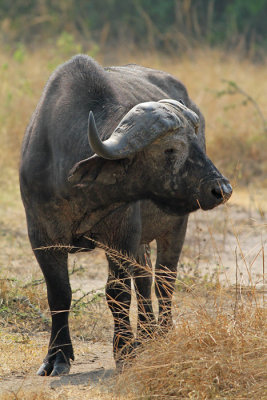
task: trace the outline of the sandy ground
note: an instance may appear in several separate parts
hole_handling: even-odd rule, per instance
[[[50,377],[40,377],[36,375],[34,368],[26,374],[22,372],[18,372],[8,376],[8,375],[0,377],[0,396],[6,393],[14,393],[18,396],[20,392],[26,392],[36,390],[37,392],[43,390],[48,393],[53,390],[59,390],[65,387],[72,387],[81,392],[85,386],[88,389],[92,389],[98,386],[101,391],[107,392],[112,384],[113,379],[116,375],[115,364],[112,355],[112,347],[111,343],[100,343],[90,343],[85,354],[79,354],[78,358],[73,364],[69,375],[54,378]],[[78,348],[79,344],[74,340],[74,346]]]
[[[199,274],[203,276],[212,277],[215,272],[223,285],[256,285],[261,288],[264,284],[264,250],[266,254],[267,232],[267,211],[266,192],[259,193],[256,199],[245,192],[238,191],[233,197],[229,204],[208,212],[199,211],[191,216],[186,240],[180,262],[179,274]],[[111,342],[112,338],[112,320],[106,307],[102,315],[103,322],[107,321],[107,333],[93,339],[81,340],[74,334],[74,347],[78,349],[78,356],[73,364],[70,375],[57,378],[40,378],[34,374],[39,365],[34,364],[27,373],[18,370],[0,377],[0,391],[8,393],[40,387],[52,390],[62,387],[76,387],[82,391],[84,387],[91,388],[97,385],[105,392],[112,386],[112,378],[115,373]],[[23,210],[19,198],[15,196],[14,202],[4,201],[2,210],[0,214],[0,268],[6,275],[27,281],[42,277],[32,253],[28,241]],[[82,267],[82,272],[71,275],[72,288],[76,291],[74,298],[78,298],[84,293],[94,290],[99,293],[103,293],[107,275],[107,265],[103,250],[96,250],[90,253],[71,256],[69,261],[70,269]],[[36,335],[35,340],[43,344],[47,343],[49,336],[49,332]],[[152,259],[155,260],[156,251],[155,244],[152,244]]]

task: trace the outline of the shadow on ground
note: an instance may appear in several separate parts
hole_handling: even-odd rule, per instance
[[[51,382],[50,387],[53,389],[69,385],[83,385],[94,386],[100,383],[107,384],[106,381],[115,376],[117,370],[113,369],[108,369],[100,368],[100,369],[88,372],[71,374],[63,376],[58,379]]]

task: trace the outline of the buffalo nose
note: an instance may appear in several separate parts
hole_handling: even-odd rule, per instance
[[[229,182],[223,183],[217,182],[216,186],[213,187],[211,191],[212,195],[217,199],[219,200],[226,201],[231,197],[232,192],[232,188]]]

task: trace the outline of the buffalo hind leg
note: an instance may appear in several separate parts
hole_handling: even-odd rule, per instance
[[[137,343],[141,343],[144,339],[152,337],[155,329],[156,324],[156,320],[154,314],[152,304],[151,294],[152,280],[152,266],[150,258],[150,245],[141,245],[138,253],[137,262],[140,266],[135,266],[133,271],[135,288],[136,293],[138,310],[137,333]]]
[[[157,258],[155,270],[155,289],[159,305],[159,310],[158,323],[161,329],[165,331],[169,330],[173,324],[171,307],[172,309],[172,300],[177,272],[177,266],[184,241],[186,232],[188,217],[186,216],[178,219],[172,232],[167,235],[163,238],[157,239]]]
[[[48,301],[50,309],[52,321],[52,325],[50,341],[47,355],[37,373],[38,375],[45,376],[49,375],[53,376],[67,374],[70,369],[70,360],[74,360],[73,349],[70,336],[68,320],[72,294],[69,279],[67,263],[68,255],[66,251],[54,248],[39,249],[48,241],[40,237],[40,232],[33,234],[29,226],[29,235],[35,255],[44,275],[47,287],[47,291]]]
[[[107,255],[109,266],[109,270],[108,279],[106,287],[106,297],[108,305],[112,313],[114,321],[113,351],[117,369],[121,369],[125,361],[127,361],[127,356],[131,353],[134,348],[134,336],[130,324],[129,314],[131,301],[131,278],[127,267],[123,261],[114,261]]]
[[[131,300],[131,277],[133,266],[131,260],[136,257],[139,247],[141,232],[140,203],[136,202],[119,209],[119,211],[113,213],[105,219],[104,231],[98,233],[101,240],[111,250],[107,250],[106,254],[109,266],[108,280],[106,286],[106,299],[114,320],[113,351],[117,369],[121,369],[125,362],[129,361],[128,355],[134,356],[133,351],[135,347],[134,336],[130,324],[130,319],[129,315]],[[107,229],[108,225],[111,228]]]

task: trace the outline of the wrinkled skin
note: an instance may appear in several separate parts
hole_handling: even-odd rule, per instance
[[[54,376],[70,372],[70,362],[74,357],[68,325],[68,316],[71,303],[71,293],[67,265],[68,253],[81,249],[91,251],[99,242],[137,259],[139,266],[134,267],[123,261],[117,262],[107,254],[109,270],[106,292],[107,301],[114,318],[114,355],[117,367],[121,368],[125,358],[144,337],[148,337],[159,328],[167,331],[172,325],[171,304],[178,261],[185,237],[188,214],[200,208],[208,210],[227,200],[232,193],[228,180],[222,176],[205,154],[204,119],[199,110],[189,98],[185,88],[179,81],[165,73],[133,65],[103,69],[87,56],[78,56],[56,70],[50,78],[25,134],[20,171],[21,192],[27,219],[29,238],[35,255],[45,277],[49,304],[52,318],[52,327],[48,353],[37,374]],[[88,111],[93,111],[102,141],[109,137],[124,115],[137,104],[167,98],[180,100],[200,117],[198,132],[184,116],[180,116],[182,123],[180,128],[159,138],[143,149],[122,159],[108,160],[93,154],[88,145],[87,130]],[[154,316],[151,300],[151,289],[152,275],[149,254],[149,243],[156,238],[157,243],[157,258],[155,270],[155,286],[159,304],[158,321]],[[135,341],[129,319],[131,276],[134,280],[138,303],[138,332]],[[39,248],[48,247],[45,251]]]

